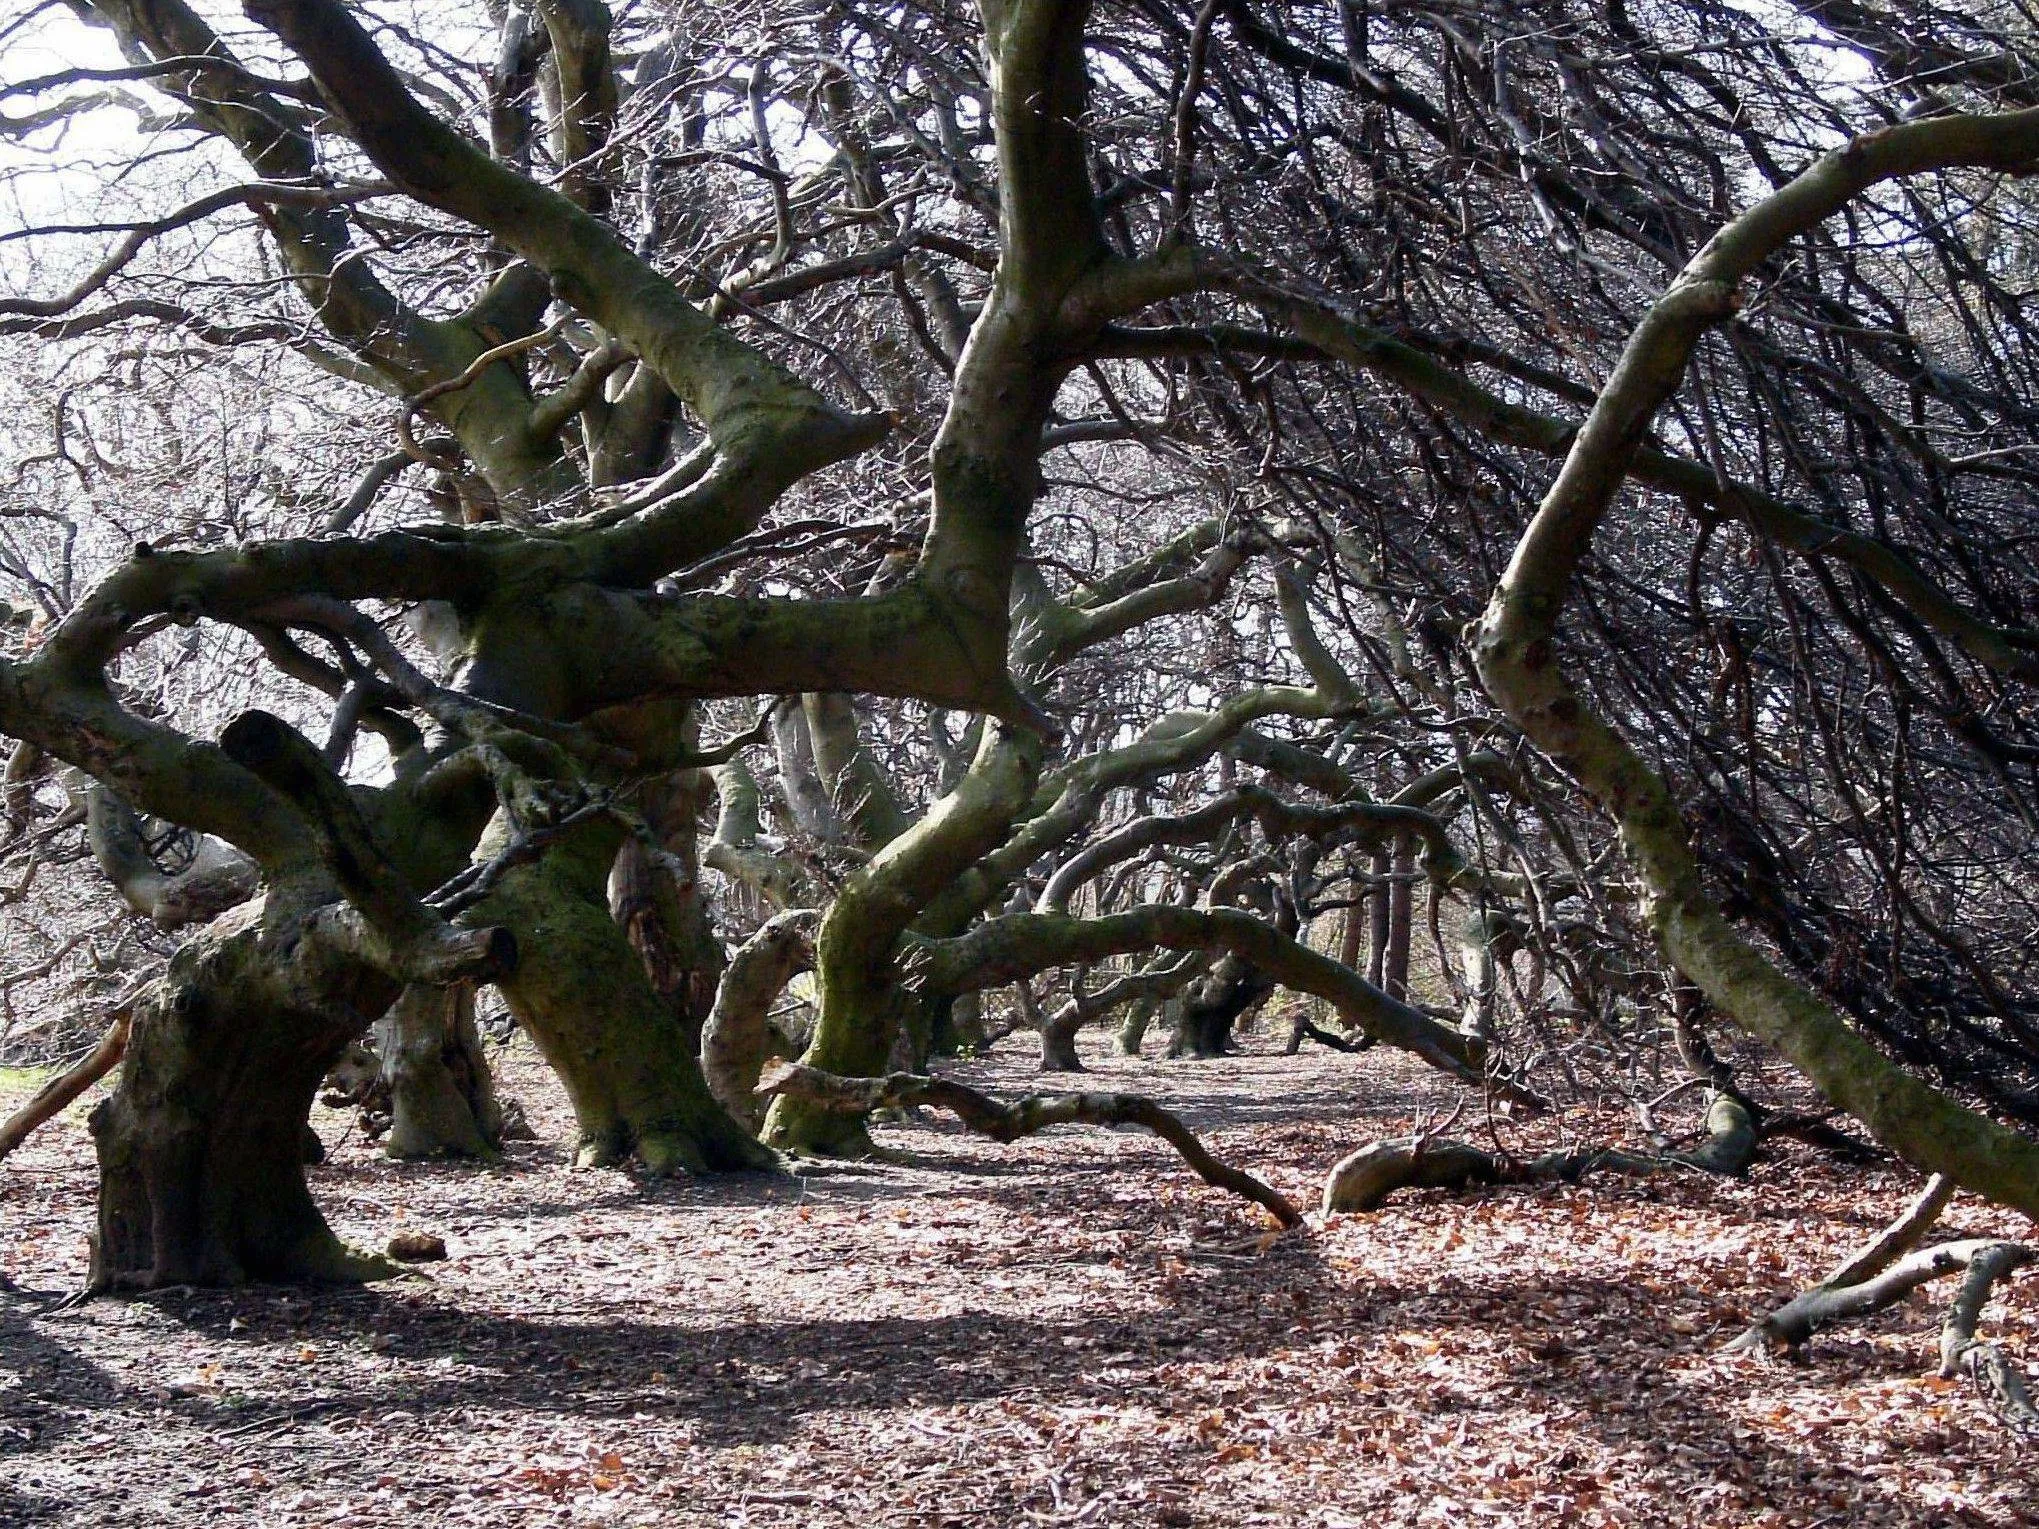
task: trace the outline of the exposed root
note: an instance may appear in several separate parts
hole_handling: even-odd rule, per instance
[[[761,1096],[787,1095],[818,1102],[844,1112],[862,1114],[884,1107],[923,1104],[951,1111],[969,1128],[1005,1143],[1059,1124],[1138,1125],[1165,1139],[1207,1184],[1238,1194],[1266,1208],[1284,1228],[1299,1225],[1303,1216],[1291,1202],[1263,1181],[1216,1159],[1178,1117],[1144,1096],[1115,1093],[1029,1094],[1009,1104],[951,1080],[898,1072],[882,1078],[851,1078],[788,1062],[767,1072],[757,1087]]]

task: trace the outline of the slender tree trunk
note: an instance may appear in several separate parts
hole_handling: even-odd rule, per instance
[[[1387,879],[1393,870],[1390,852],[1384,849],[1374,853],[1371,865],[1372,885],[1368,891],[1369,937],[1367,980],[1377,988],[1385,988],[1386,964],[1391,925],[1391,900]]]
[[[1129,1004],[1115,1034],[1115,1046],[1121,1055],[1135,1057],[1140,1056],[1146,1031],[1161,1001],[1153,995],[1140,995]]]
[[[1413,845],[1405,836],[1397,845],[1392,856],[1392,882],[1388,899],[1388,926],[1381,988],[1395,999],[1406,1003],[1408,995],[1412,916]]]

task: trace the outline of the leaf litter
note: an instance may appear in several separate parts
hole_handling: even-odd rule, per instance
[[[1260,1213],[1199,1183],[1147,1134],[1071,1127],[1001,1147],[928,1113],[879,1127],[887,1159],[802,1176],[656,1182],[570,1169],[571,1116],[551,1076],[519,1045],[502,1070],[541,1135],[493,1167],[392,1164],[327,1111],[314,1118],[331,1150],[311,1184],[340,1234],[361,1246],[443,1237],[447,1259],[367,1290],[171,1290],[128,1301],[64,1302],[83,1281],[95,1174],[79,1111],[46,1129],[0,1169],[0,1525],[339,1526],[1294,1525],[1322,1529],[1438,1524],[2029,1525],[2039,1521],[2039,1468],[1968,1387],[1929,1375],[1940,1311],[1924,1299],[1816,1338],[1801,1364],[1720,1355],[1721,1344],[1895,1215],[1917,1184],[1897,1168],[1846,1169],[1786,1143],[1744,1182],[1679,1177],[1399,1197],[1380,1210],[1274,1238]],[[1091,1056],[1092,1086],[1142,1091],[1181,1113],[1219,1155],[1310,1205],[1330,1165],[1354,1146],[1437,1114],[1439,1084],[1397,1060],[1264,1051],[1199,1064]],[[2009,1281],[1987,1319],[2011,1354],[2039,1358],[2039,1278]],[[1038,1083],[1019,1047],[958,1069],[964,1080],[1009,1098]],[[1950,1215],[1966,1235],[2019,1231],[2014,1218],[1960,1201]]]

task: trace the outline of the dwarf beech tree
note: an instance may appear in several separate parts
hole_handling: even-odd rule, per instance
[[[1004,991],[1040,1030],[1044,1067],[1078,1068],[1077,1028],[1125,1011],[1127,1048],[1158,1010],[1177,1054],[1210,1055],[1270,992],[1299,994],[1296,1037],[1407,1050],[1489,1099],[1535,1110],[1607,1086],[1647,1103],[1675,1052],[1743,1161],[1766,1116],[1707,1044],[1709,1014],[1776,1050],[1889,1150],[1999,1202],[2038,1212],[2039,980],[2030,939],[2039,663],[2032,243],[2039,95],[2022,21],[1979,1],[1933,15],[1821,3],[1782,30],[1726,3],[1088,4],[1062,0],[610,10],[597,0],[408,9],[327,0],[82,0],[13,14],[0,131],[15,208],[0,304],[13,456],[0,565],[20,601],[0,679],[15,923],[31,957],[3,983],[49,1003],[90,964],[117,972],[125,1067],[93,1119],[103,1177],[94,1280],[104,1286],[371,1273],[325,1229],[299,1166],[308,1105],[332,1065],[373,1027],[404,1152],[489,1151],[497,1125],[471,1012],[491,987],[565,1082],[587,1162],[703,1172],[869,1148],[862,1109],[934,1086],[755,1088],[774,1050],[821,1075],[877,1078],[985,1039]],[[61,209],[112,164],[89,219]],[[782,1000],[811,966],[811,1022]],[[63,868],[95,866],[118,908]]]

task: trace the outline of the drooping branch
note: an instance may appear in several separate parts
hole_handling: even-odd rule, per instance
[[[1377,376],[1497,443],[1562,458],[1578,436],[1582,421],[1537,411],[1486,387],[1412,340],[1360,322],[1324,299],[1281,287],[1213,255],[1195,263],[1179,257],[1122,299],[1127,308],[1210,287],[1246,296],[1291,326],[1293,336],[1225,327],[1177,332],[1106,327],[1095,354],[1125,356],[1207,351],[1214,345],[1275,357],[1320,356]],[[1645,442],[1634,451],[1630,476],[1685,503],[1744,520],[1752,530],[1813,559],[1833,559],[1879,584],[1904,609],[1980,663],[2022,679],[2039,678],[2039,631],[1992,622],[1956,602],[1901,549],[1722,476],[1714,467]]]
[[[1526,1107],[1538,1107],[1543,1102],[1520,1085],[1488,1075],[1484,1045],[1379,990],[1349,968],[1278,931],[1262,918],[1238,909],[1151,905],[1085,920],[1050,914],[1010,914],[990,919],[958,938],[923,941],[913,954],[915,975],[931,990],[950,994],[999,985],[1057,967],[1162,947],[1180,950],[1224,950],[1253,965],[1283,986],[1329,1000],[1349,1026],[1416,1056],[1474,1087],[1487,1088]]]
[[[813,938],[819,915],[812,909],[794,909],[772,917],[730,957],[701,1036],[701,1068],[712,1093],[735,1118],[755,1128],[762,1115],[756,1086],[768,1056],[770,1009],[794,974],[813,965]]]
[[[21,1145],[31,1133],[56,1116],[120,1063],[126,1052],[131,1025],[134,1000],[130,998],[113,1007],[114,1018],[93,1050],[65,1071],[46,1082],[0,1125],[0,1161]]]
[[[769,1072],[759,1083],[758,1093],[774,1097],[796,1096],[847,1112],[866,1114],[879,1108],[928,1105],[951,1111],[972,1130],[1006,1143],[1060,1124],[1138,1125],[1164,1138],[1205,1182],[1261,1204],[1285,1228],[1301,1224],[1302,1214],[1280,1193],[1253,1176],[1216,1159],[1178,1117],[1143,1096],[1112,1093],[1032,1094],[1008,1104],[952,1080],[901,1073],[875,1078],[836,1076],[793,1062]]]
[[[1788,242],[1881,181],[1958,164],[2028,172],[2039,159],[2039,111],[1995,117],[1950,117],[1905,125],[1853,140],[1721,231],[1689,265],[1635,332],[1497,586],[1474,643],[1475,662],[1487,687],[1529,737],[1582,781],[1615,820],[1650,889],[1650,919],[1669,956],[1722,1011],[1791,1058],[1832,1102],[1858,1117],[1876,1138],[1911,1161],[1991,1198],[2039,1215],[2039,1143],[1976,1114],[1889,1061],[1832,1009],[1777,968],[1731,927],[1703,885],[1670,789],[1631,746],[1593,713],[1565,677],[1557,658],[1556,630],[1571,581],[1630,469],[1650,423],[1677,385],[1702,334],[1735,311],[1737,283]]]

